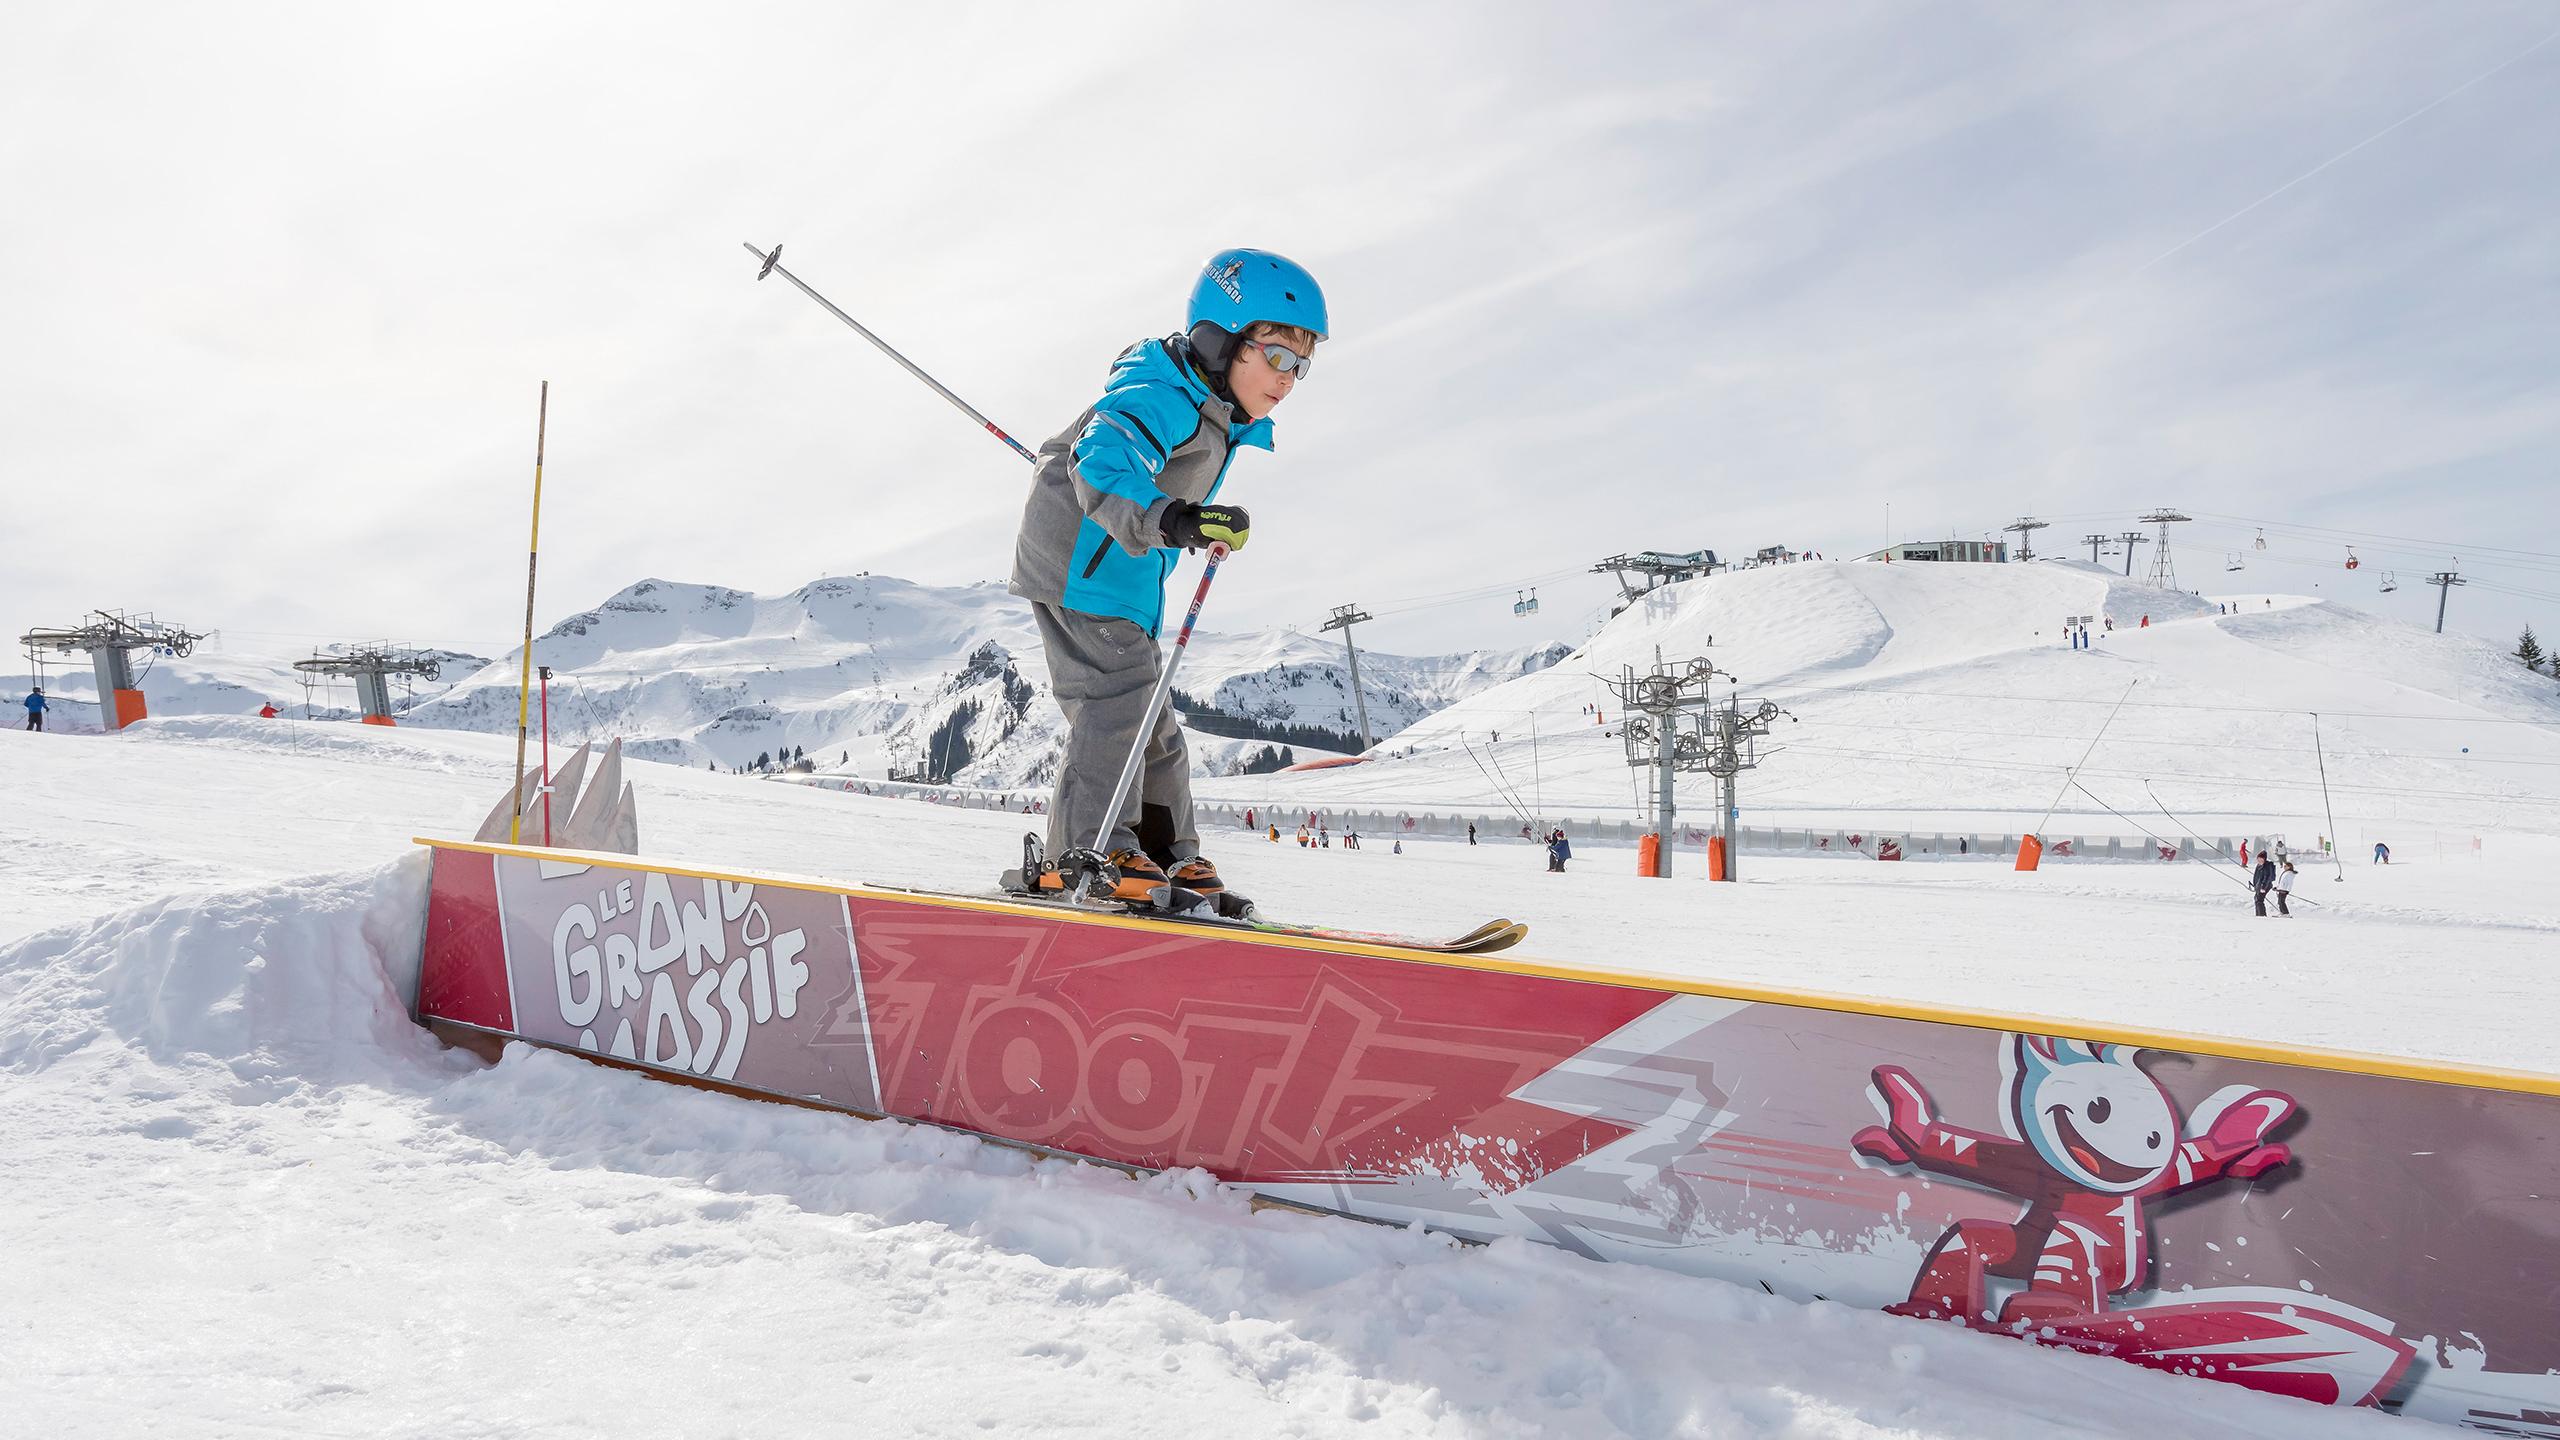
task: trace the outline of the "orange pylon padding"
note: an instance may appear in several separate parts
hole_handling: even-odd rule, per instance
[[[1724,881],[1729,879],[1726,842],[1722,835],[1709,836],[1707,849],[1708,879],[1712,881]]]
[[[361,718],[364,724],[390,727],[395,725],[393,718],[388,716],[378,716],[368,715]]]
[[[2037,870],[2043,847],[2039,837],[2031,834],[2022,837],[2016,859],[2015,869],[2020,872],[2032,872]]]
[[[1661,874],[1660,861],[1661,838],[1659,834],[1646,834],[1640,837],[1637,861],[1637,874],[1641,877],[1659,878]]]
[[[147,712],[144,693],[137,689],[118,689],[113,691],[115,719],[115,728],[119,729],[146,718]]]

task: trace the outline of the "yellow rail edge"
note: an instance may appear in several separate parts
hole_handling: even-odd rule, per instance
[[[1221,939],[1289,948],[1723,999],[1946,1024],[1996,1031],[2052,1035],[2200,1055],[2560,1097],[2560,1075],[2503,1068],[2100,1023],[2071,1018],[1987,1010],[1641,972],[1598,969],[1520,957],[1454,954],[1323,938],[1270,934],[1240,928],[1218,930]],[[412,843],[436,849],[572,862],[734,883],[768,884],[813,892],[961,910],[996,910],[1072,924],[1131,929],[1142,933],[1198,937],[1201,926],[1134,915],[1087,913],[993,896],[980,899],[885,886],[852,885],[813,877],[762,875],[651,860],[628,855],[415,836]]]

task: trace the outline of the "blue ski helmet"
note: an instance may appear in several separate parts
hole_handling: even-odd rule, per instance
[[[1270,322],[1308,330],[1321,339],[1329,334],[1325,298],[1313,275],[1294,262],[1273,252],[1244,248],[1220,251],[1207,262],[1190,298],[1185,330],[1195,333],[1206,323],[1233,336],[1254,322]]]

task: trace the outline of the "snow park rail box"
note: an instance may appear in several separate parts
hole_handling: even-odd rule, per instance
[[[619,856],[428,840],[435,854],[416,1011],[421,1020],[542,1044],[745,1094],[948,1127],[1128,1168],[1197,1167],[1275,1201],[1478,1239],[1519,1236],[1578,1252],[1998,1332],[2324,1404],[2377,1406],[2504,1435],[2560,1435],[2560,1078],[2244,1042],[1211,929],[1139,918],[692,869]]]

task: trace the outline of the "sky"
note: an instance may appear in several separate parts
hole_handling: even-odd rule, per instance
[[[1174,331],[1201,260],[1237,243],[1291,254],[1325,284],[1335,328],[1311,377],[1277,413],[1277,451],[1241,457],[1224,496],[1252,509],[1254,542],[1221,572],[1204,627],[1314,626],[1343,602],[1372,612],[1362,643],[1408,654],[1579,638],[1611,590],[1591,562],[1640,548],[1847,553],[2047,517],[2039,548],[2074,552],[2163,505],[2197,516],[2172,542],[2186,587],[2303,591],[2431,625],[2434,570],[2459,570],[2448,626],[2502,641],[2560,621],[2560,3],[2017,4],[1364,5],[132,5],[28,10],[0,49],[0,285],[0,626],[9,634],[120,607],[268,647],[383,637],[497,655],[522,631],[538,390],[548,380],[539,627],[649,575],[771,592],[862,569],[952,585],[1004,577],[1029,468],[745,253],[781,241],[792,270],[1028,443],[1072,422],[1125,344]]]

